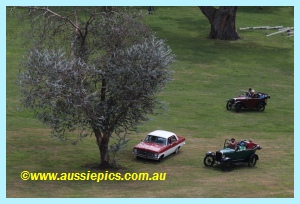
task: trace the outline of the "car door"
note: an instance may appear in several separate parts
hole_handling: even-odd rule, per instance
[[[235,151],[235,153],[233,155],[233,160],[238,161],[243,161],[249,157],[250,154],[251,156],[252,151],[250,150],[251,151],[247,150],[237,150],[239,151]]]
[[[177,140],[173,140],[175,139],[171,137],[174,137],[172,136],[168,138],[167,141],[167,149],[165,155],[166,156],[170,155],[171,154],[174,152],[178,143],[178,142]]]
[[[243,102],[246,108],[249,108],[251,105],[251,101],[252,101],[251,97],[246,97],[244,101],[243,99]]]
[[[255,108],[256,108],[257,104],[257,102],[260,100],[256,98],[250,98],[248,104],[248,108],[252,108],[250,109]]]

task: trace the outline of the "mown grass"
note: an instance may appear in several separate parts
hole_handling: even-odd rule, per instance
[[[169,109],[163,114],[150,117],[154,118],[139,127],[141,133],[133,133],[127,147],[116,156],[123,168],[118,170],[122,173],[131,172],[167,172],[167,181],[102,181],[98,183],[94,181],[21,181],[20,176],[21,171],[42,172],[99,172],[103,171],[89,168],[99,161],[97,147],[93,137],[87,139],[75,146],[62,143],[50,137],[50,130],[33,117],[32,113],[26,110],[21,112],[16,109],[19,105],[17,88],[15,82],[19,64],[23,54],[22,43],[26,40],[16,36],[22,29],[15,18],[7,17],[7,88],[6,92],[7,112],[6,120],[7,134],[6,140],[7,144],[6,160],[7,168],[7,197],[173,197],[211,198],[216,197],[294,197],[294,63],[294,39],[279,35],[265,37],[272,31],[260,30],[239,31],[242,39],[234,42],[207,39],[210,27],[207,20],[197,7],[155,7],[155,13],[146,17],[147,23],[161,38],[165,39],[177,56],[177,61],[174,65],[174,80],[159,94],[159,98],[169,104]],[[256,167],[251,169],[246,166],[238,166],[231,172],[223,173],[219,167],[205,168],[202,161],[206,151],[219,149],[225,139],[230,137],[241,139],[251,138],[262,145],[263,149],[257,152],[260,158]],[[131,153],[132,149],[146,134],[155,129],[169,130],[186,137],[187,142],[178,155],[172,155],[160,163],[146,160],[137,160]],[[264,7],[263,11],[255,7],[239,7],[237,15],[237,28],[251,26],[293,26],[294,20],[293,7]],[[246,111],[237,114],[225,110],[226,99],[237,95],[241,89],[250,88],[270,94],[271,98],[264,112]]]

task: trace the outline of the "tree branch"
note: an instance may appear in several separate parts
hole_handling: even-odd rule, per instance
[[[201,11],[208,19],[211,24],[212,24],[214,15],[217,9],[216,9],[212,6],[199,6],[199,7]]]
[[[43,7],[29,6],[21,6],[21,8],[26,8],[36,10],[41,10],[46,12],[42,15],[46,15],[47,11],[48,12],[59,18],[63,19],[70,23],[75,29],[79,31],[81,36],[83,36],[82,32],[80,28],[77,24],[72,21],[69,17],[66,17],[62,16],[55,12],[51,10],[47,7]],[[76,16],[75,17],[76,19]]]

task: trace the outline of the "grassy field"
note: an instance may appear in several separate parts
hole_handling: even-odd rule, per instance
[[[105,172],[90,167],[98,162],[98,150],[93,137],[89,138],[75,146],[62,143],[50,137],[50,130],[33,117],[29,111],[18,112],[18,90],[15,82],[23,52],[21,45],[25,39],[16,36],[21,30],[15,18],[7,17],[7,55],[6,126],[7,132],[6,163],[7,167],[6,184],[6,197],[84,197],[151,198],[155,197],[194,198],[259,197],[264,198],[294,197],[294,38],[278,35],[266,37],[266,33],[271,33],[271,30],[239,31],[242,39],[237,41],[224,41],[208,39],[210,25],[197,7],[155,7],[155,13],[146,17],[147,23],[161,38],[165,39],[177,56],[177,61],[174,65],[174,79],[159,96],[160,100],[165,101],[169,104],[169,109],[163,114],[155,117],[139,127],[141,133],[133,133],[126,149],[118,153],[117,158],[123,168],[117,171],[123,174],[130,172],[165,172],[167,176],[165,181],[102,181],[98,183],[94,181],[22,181],[19,174],[24,170],[32,172]],[[248,168],[247,165],[235,167],[232,172],[224,172],[218,167],[204,168],[203,159],[206,151],[217,151],[226,139],[234,136],[238,140],[251,138],[264,148],[257,152],[260,158],[255,168]],[[132,147],[140,141],[146,134],[155,129],[165,129],[186,137],[186,144],[177,155],[173,155],[160,162],[137,160],[132,153]],[[252,26],[294,26],[294,7],[265,7],[261,10],[256,7],[239,7],[237,14],[237,28]],[[271,98],[268,102],[265,112],[245,111],[238,114],[225,110],[226,99],[236,96],[240,90],[250,88],[270,94]]]

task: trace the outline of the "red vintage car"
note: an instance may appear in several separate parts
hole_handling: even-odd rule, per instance
[[[228,110],[236,110],[234,111],[239,112],[243,109],[255,109],[258,111],[264,111],[267,104],[267,99],[270,99],[270,95],[261,92],[253,93],[253,95],[251,95],[247,92],[246,91],[242,91],[242,94],[241,94],[237,97],[229,99],[227,99],[226,108]]]
[[[177,154],[181,146],[185,145],[185,138],[181,136],[178,136],[174,133],[168,131],[160,130],[156,130],[152,132],[151,132],[137,145],[133,148],[133,154],[134,154],[138,157],[155,160],[161,161],[163,158],[168,156],[171,154]]]

